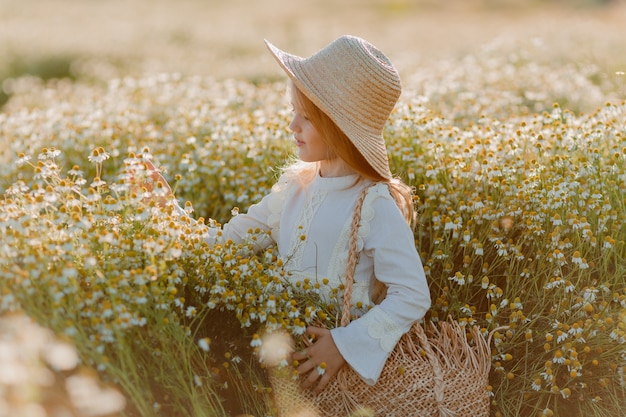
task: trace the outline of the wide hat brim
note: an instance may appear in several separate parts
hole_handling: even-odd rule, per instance
[[[385,56],[375,47],[361,38],[350,36],[344,36],[337,39],[310,57],[306,58],[287,53],[265,40],[266,45],[281,67],[299,90],[304,94],[342,130],[376,172],[387,181],[392,178],[383,133],[384,127],[401,93],[401,85],[397,71]]]

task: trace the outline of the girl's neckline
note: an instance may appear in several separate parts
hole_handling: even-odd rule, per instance
[[[315,186],[322,189],[329,190],[344,189],[349,188],[357,183],[359,178],[359,174],[351,174],[342,176],[332,177],[322,177],[318,170],[314,182]]]

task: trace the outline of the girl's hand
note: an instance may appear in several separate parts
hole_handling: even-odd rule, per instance
[[[156,201],[159,206],[165,206],[172,195],[172,189],[165,179],[152,163],[152,162],[146,159],[143,162],[147,174],[143,180],[137,180],[137,186],[141,188],[145,188],[146,191],[150,192],[153,198],[156,198]]]
[[[297,360],[299,363],[297,370],[302,377],[302,385],[304,388],[313,387],[316,392],[322,391],[343,366],[347,363],[337,348],[328,329],[309,326],[306,330],[306,335],[314,337],[314,342],[303,350],[292,354],[292,360]]]

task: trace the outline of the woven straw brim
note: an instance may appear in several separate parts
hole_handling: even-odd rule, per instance
[[[300,91],[304,94],[343,131],[375,171],[385,179],[392,179],[383,133],[384,126],[399,96],[401,87],[394,68],[387,62],[363,59],[364,48],[358,44],[359,38],[350,39],[332,48],[326,47],[307,59],[282,51],[266,40],[265,43],[281,67]],[[389,76],[390,71],[396,76],[397,80]]]

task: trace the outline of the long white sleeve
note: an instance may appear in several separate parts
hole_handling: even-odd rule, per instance
[[[211,246],[219,240],[224,242],[231,240],[236,243],[243,243],[252,233],[260,237],[259,232],[267,232],[266,238],[255,240],[259,250],[262,250],[276,243],[271,236],[272,229],[277,229],[280,221],[276,213],[280,213],[283,202],[282,195],[285,189],[285,179],[281,178],[273,187],[271,193],[267,195],[259,202],[250,206],[246,213],[236,215],[231,220],[220,227],[210,227],[205,239]],[[174,199],[175,208],[181,216],[188,216],[188,215]]]
[[[430,296],[422,264],[416,249],[413,234],[393,201],[389,198],[377,198],[373,203],[374,217],[369,222],[369,234],[364,238],[363,255],[373,262],[375,278],[387,286],[387,295],[381,304],[373,308],[360,318],[353,321],[347,326],[334,329],[330,332],[338,348],[351,367],[369,384],[374,384],[378,378],[389,355],[402,335],[409,330],[412,324],[423,317],[430,305]],[[357,266],[357,274],[361,272]]]

